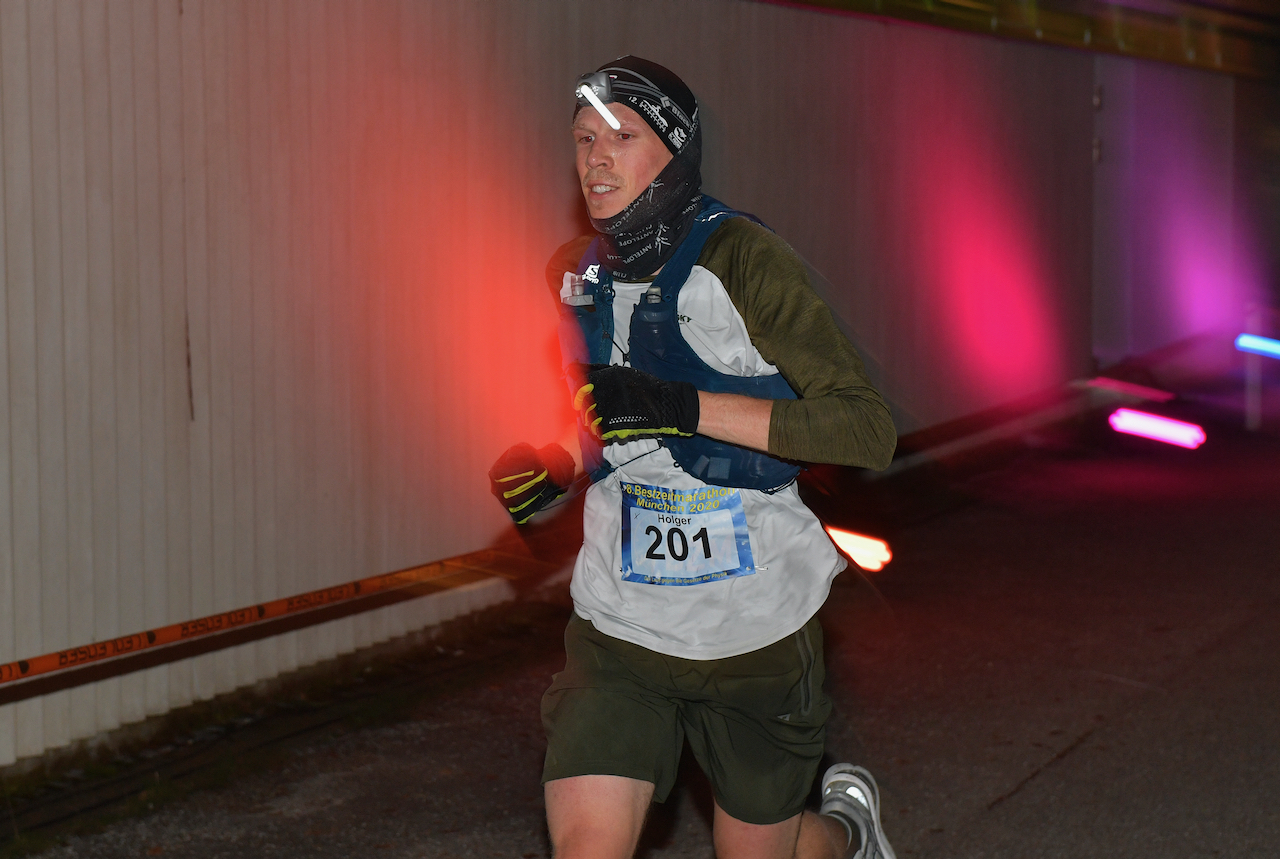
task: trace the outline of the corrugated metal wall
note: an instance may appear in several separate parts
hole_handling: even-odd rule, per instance
[[[1249,246],[1250,223],[1237,220],[1235,194],[1235,81],[1231,77],[1109,56],[1095,58],[1095,77],[1101,102],[1095,125],[1100,157],[1094,176],[1094,350],[1103,364],[1146,353],[1200,333],[1213,332],[1232,337],[1243,329],[1248,301],[1259,299],[1265,279],[1256,249]]]
[[[569,415],[555,371],[554,316],[540,274],[551,249],[583,228],[567,130],[573,77],[620,53],[640,53],[678,69],[704,101],[708,190],[770,222],[834,284],[833,302],[857,333],[908,431],[1063,381],[1087,367],[1091,223],[1092,60],[1083,54],[740,0],[546,0],[351,0],[0,0],[0,237],[5,283],[0,339],[0,661],[33,655],[481,548],[506,526],[483,480],[488,464],[510,442],[558,438]],[[396,634],[424,619],[395,608],[0,709],[0,764]]]
[[[489,165],[460,85],[494,77],[471,47],[482,43],[480,18],[469,4],[47,0],[0,1],[0,140],[4,292],[0,310],[0,661],[13,660],[481,548],[504,524],[482,478],[497,446],[524,431],[551,433],[553,410],[533,406],[513,416],[493,402],[535,403],[558,388],[541,333],[553,321],[539,274],[554,238],[542,232],[530,202],[541,199],[541,178]],[[0,709],[0,764],[428,624],[434,617],[410,606],[392,608]],[[532,367],[533,382],[496,377],[498,353]],[[527,343],[512,338],[517,321],[532,320]],[[469,26],[470,43],[453,42]]]
[[[723,131],[714,146],[708,185],[742,207],[757,211],[834,284],[832,304],[846,319],[892,405],[900,433],[916,430],[1051,387],[1088,371],[1091,225],[1091,57],[1080,53],[837,15],[767,8],[726,21],[723,54],[696,66],[695,91],[706,94],[712,127]]]

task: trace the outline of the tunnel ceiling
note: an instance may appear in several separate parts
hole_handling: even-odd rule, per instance
[[[1090,0],[873,0],[805,0],[784,4],[879,16],[971,32],[1148,59],[1251,77],[1275,80],[1280,77],[1280,10],[1274,0],[1124,0],[1115,3]]]

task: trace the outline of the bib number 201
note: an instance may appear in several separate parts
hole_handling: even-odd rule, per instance
[[[689,556],[690,542],[681,528],[673,526],[666,534],[666,546],[672,558],[677,561],[684,561]],[[663,542],[663,531],[655,525],[648,525],[645,530],[645,534],[653,536],[653,542],[646,553],[646,558],[657,560],[665,560],[666,556],[660,552]],[[711,559],[711,549],[707,528],[703,527],[691,538],[694,543],[701,541],[703,554],[705,559]]]
[[[692,490],[677,490],[640,484],[622,483],[622,571],[624,581],[661,585],[695,585],[755,572],[740,491],[736,489],[710,486]]]

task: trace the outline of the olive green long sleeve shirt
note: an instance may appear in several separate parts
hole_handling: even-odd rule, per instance
[[[743,319],[753,345],[779,371],[800,398],[774,401],[770,420],[768,452],[785,459],[883,469],[891,462],[897,435],[886,403],[868,380],[861,357],[836,324],[830,310],[814,291],[803,263],[787,243],[771,231],[745,218],[732,218],[710,235],[696,263],[717,277]],[[557,302],[564,272],[574,271],[592,236],[582,236],[559,248],[547,268],[548,283]]]

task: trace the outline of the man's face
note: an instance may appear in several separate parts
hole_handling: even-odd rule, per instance
[[[576,148],[576,166],[589,213],[595,219],[606,219],[619,213],[647,188],[672,158],[671,153],[652,129],[635,111],[624,105],[613,103],[607,106],[621,124],[620,130],[613,130],[594,108],[586,107],[579,111],[572,127]]]

